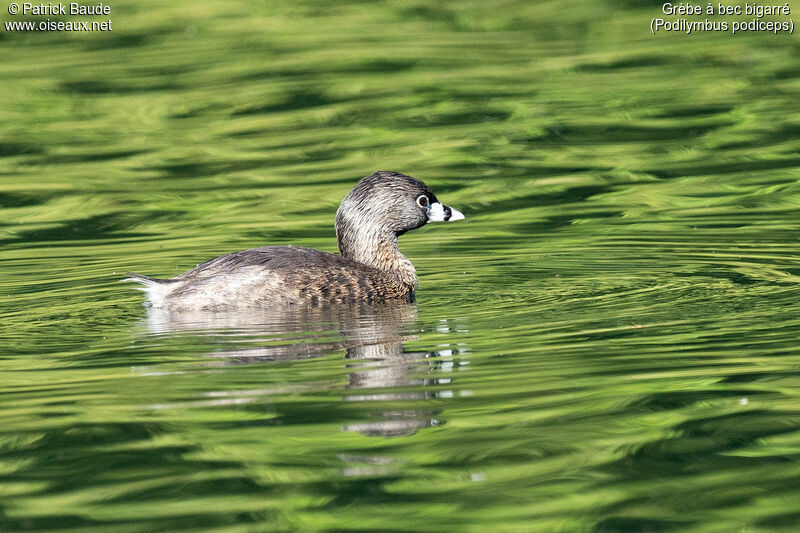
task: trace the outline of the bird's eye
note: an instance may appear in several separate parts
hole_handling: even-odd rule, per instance
[[[429,204],[429,200],[427,196],[426,195],[422,195],[418,197],[416,201],[419,206],[423,208],[427,208]]]

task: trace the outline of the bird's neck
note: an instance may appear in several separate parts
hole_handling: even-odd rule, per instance
[[[412,290],[416,288],[418,281],[414,266],[399,250],[397,237],[394,233],[375,227],[363,226],[355,230],[349,225],[336,233],[340,252],[344,257],[389,273],[397,277],[400,282],[408,286]]]

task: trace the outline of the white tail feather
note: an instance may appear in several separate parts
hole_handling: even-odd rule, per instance
[[[173,283],[164,283],[154,279],[135,274],[128,274],[131,276],[120,281],[125,282],[134,282],[141,283],[143,287],[135,287],[135,289],[145,292],[150,306],[155,307],[163,307],[165,298],[174,288]]]

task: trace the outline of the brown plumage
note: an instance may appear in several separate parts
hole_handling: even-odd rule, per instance
[[[461,212],[441,204],[422,181],[400,173],[382,171],[363,178],[343,200],[336,214],[336,231],[340,255],[302,247],[284,246],[269,246],[236,252],[210,260],[174,278],[158,279],[132,273],[126,280],[142,282],[151,307],[179,310],[201,309],[218,310],[290,304],[314,304],[334,302],[363,301],[369,302],[394,300],[413,301],[417,280],[413,264],[398,250],[397,237],[406,232],[420,227],[431,221],[452,221],[464,218]]]

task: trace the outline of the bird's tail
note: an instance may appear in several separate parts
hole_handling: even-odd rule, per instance
[[[141,290],[145,292],[151,306],[156,307],[160,307],[165,297],[172,289],[172,285],[175,280],[167,279],[160,279],[130,272],[128,272],[125,279],[120,280],[123,282],[133,281],[143,284],[143,287],[136,287],[137,290]]]

